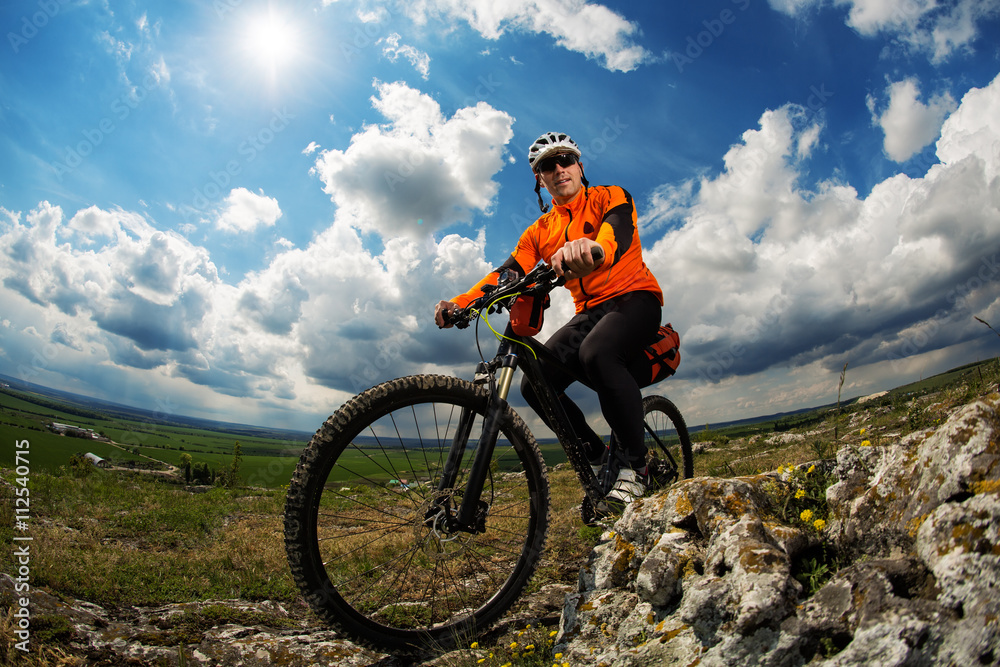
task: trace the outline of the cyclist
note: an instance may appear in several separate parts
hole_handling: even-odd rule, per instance
[[[527,159],[534,175],[541,216],[523,232],[510,258],[464,294],[436,304],[435,320],[439,327],[447,327],[445,314],[465,306],[483,294],[482,286],[496,283],[503,270],[513,269],[523,275],[540,261],[546,261],[566,282],[575,302],[576,314],[544,343],[566,364],[587,376],[598,395],[602,413],[628,457],[605,501],[609,505],[625,505],[643,494],[648,484],[640,386],[628,369],[655,337],[660,322],[663,297],[658,283],[643,261],[635,208],[630,194],[619,186],[591,186],[585,176],[579,147],[566,133],[546,132],[530,146]],[[596,474],[604,462],[607,447],[588,424],[581,409],[564,393],[574,379],[550,367],[545,370],[577,433],[583,441]],[[521,385],[522,394],[531,407],[545,419],[534,391],[526,380]],[[551,211],[541,198],[542,185],[552,197]],[[590,249],[601,247],[604,257],[595,261]]]

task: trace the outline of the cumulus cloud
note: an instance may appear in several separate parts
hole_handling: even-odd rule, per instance
[[[919,101],[920,92],[917,80],[911,78],[898,82],[892,83],[888,89],[889,101],[887,108],[879,115],[874,114],[874,99],[869,98],[869,105],[873,110],[873,122],[880,126],[885,133],[884,148],[887,155],[896,162],[904,162],[919,152],[937,138],[945,117],[957,107],[954,99],[947,93],[935,96],[926,103]]]
[[[348,149],[322,151],[313,169],[338,208],[338,215],[349,217],[353,224],[363,229],[377,232],[387,238],[398,236],[421,236],[450,225],[470,221],[473,211],[487,211],[498,190],[498,185],[491,177],[502,168],[505,147],[512,137],[513,117],[484,103],[460,109],[449,119],[444,116],[438,103],[429,96],[400,83],[377,83],[377,95],[372,98],[373,105],[389,122],[383,125],[370,125],[353,137]]]
[[[273,226],[282,214],[277,200],[271,197],[267,197],[262,193],[256,194],[242,187],[231,190],[225,201],[224,209],[217,219],[217,227],[221,230],[235,233],[255,231],[259,227]]]
[[[60,373],[81,383],[110,372],[146,371],[160,383],[187,381],[184,410],[202,411],[196,397],[229,396],[275,403],[295,399],[297,412],[330,410],[347,396],[390,377],[476,359],[474,342],[468,335],[459,340],[433,327],[431,304],[464,290],[488,271],[483,232],[470,239],[452,233],[433,241],[432,231],[489,211],[513,119],[483,104],[461,110],[448,119],[430,98],[400,84],[380,84],[372,103],[390,122],[361,129],[344,151],[326,151],[317,158],[316,168],[337,206],[335,219],[304,248],[279,240],[270,265],[229,282],[222,280],[206,249],[173,232],[161,230],[140,214],[89,207],[70,216],[44,201],[26,215],[0,209],[0,292],[19,322],[32,322],[32,335],[6,331],[2,354],[15,367],[42,345],[55,349]],[[218,226],[234,231],[248,231],[276,221],[281,213],[276,200],[238,188],[230,193]],[[385,173],[422,182],[424,208],[412,210],[414,191],[385,178]],[[375,161],[383,167],[354,180],[358,167]],[[37,381],[50,362],[26,370],[26,379]],[[413,157],[413,172],[400,172],[398,156]],[[374,249],[365,244],[373,232],[383,236]],[[470,158],[456,157],[456,145]]]
[[[835,0],[834,5],[848,7],[847,24],[864,36],[873,36],[879,33],[894,35],[912,48],[928,53],[934,61],[944,60],[956,51],[968,48],[979,35],[978,24],[998,14],[1000,8],[994,0],[958,0],[954,2],[942,3],[932,0]],[[805,9],[824,5],[823,0],[768,0],[774,10],[793,15]]]
[[[497,40],[509,30],[548,34],[562,47],[598,61],[608,70],[628,72],[653,58],[648,51],[634,42],[634,38],[640,34],[640,27],[608,7],[583,0],[536,0],[532,2],[499,3],[492,0],[419,0],[406,4],[405,11],[419,23],[433,16],[464,21],[486,38]]]
[[[875,186],[864,198],[851,185],[829,180],[807,190],[800,187],[796,147],[804,133],[814,132],[815,125],[801,123],[802,110],[791,104],[762,114],[759,129],[749,130],[726,155],[723,173],[694,182],[660,189],[651,200],[643,216],[669,231],[647,251],[647,262],[667,287],[665,316],[681,329],[688,356],[679,376],[713,383],[778,367],[839,369],[848,359],[853,366],[900,362],[909,356],[969,341],[982,334],[969,313],[1000,310],[998,252],[1000,248],[1000,207],[995,196],[1000,156],[995,147],[1000,140],[1000,76],[987,87],[970,91],[944,125],[936,148],[941,161],[919,179],[898,174]]]

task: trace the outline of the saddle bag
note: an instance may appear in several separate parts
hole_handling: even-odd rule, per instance
[[[644,377],[640,378],[640,385],[644,379],[646,386],[656,383],[674,374],[680,362],[679,343],[679,336],[669,323],[660,327],[655,341],[644,349],[646,363]]]

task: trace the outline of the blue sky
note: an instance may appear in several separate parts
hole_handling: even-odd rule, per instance
[[[997,337],[972,316],[1000,325],[1000,2],[976,0],[726,0],[654,3],[547,0],[502,3],[473,0],[274,2],[86,2],[38,0],[0,6],[0,337],[0,373],[117,402],[201,417],[311,430],[347,397],[378,381],[416,372],[469,372],[477,356],[471,331],[438,331],[431,322],[433,303],[464,290],[508,255],[521,231],[538,215],[525,149],[544,130],[568,131],[581,145],[590,182],[620,184],[636,198],[646,259],[666,291],[664,317],[681,331],[683,360],[679,374],[659,387],[697,424],[788,410],[835,401],[840,370],[849,363],[845,396],[872,393],[1000,352]],[[563,294],[549,311],[543,337],[569,316],[571,305]]]

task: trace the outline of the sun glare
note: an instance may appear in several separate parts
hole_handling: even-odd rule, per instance
[[[272,11],[268,11],[250,21],[247,27],[245,45],[250,58],[266,69],[269,75],[275,76],[282,67],[290,63],[297,56],[298,46],[298,32],[293,24],[285,17]]]

